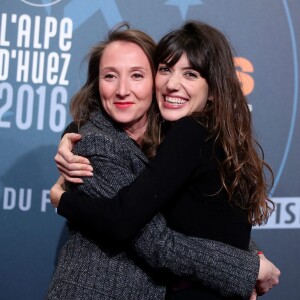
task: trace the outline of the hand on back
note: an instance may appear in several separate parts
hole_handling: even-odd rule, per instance
[[[54,158],[58,169],[62,176],[68,181],[74,183],[81,183],[84,181],[79,177],[89,176],[93,176],[93,169],[88,159],[84,157],[75,155],[71,152],[74,146],[81,138],[80,134],[72,133],[66,133],[63,137],[60,142],[58,147],[58,151]]]

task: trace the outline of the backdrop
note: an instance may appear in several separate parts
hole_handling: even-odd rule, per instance
[[[271,193],[278,206],[267,226],[254,230],[254,238],[266,254],[282,271],[280,285],[263,297],[267,300],[299,300],[300,266],[300,167],[299,152],[300,148],[299,92],[300,0],[101,0],[0,0],[0,128],[1,140],[0,155],[1,159],[0,172],[0,299],[43,300],[55,266],[58,252],[66,237],[65,220],[56,214],[49,200],[49,190],[58,175],[53,160],[62,131],[70,121],[69,100],[85,79],[86,71],[84,57],[92,45],[104,38],[108,30],[121,20],[129,21],[133,27],[144,30],[157,40],[168,31],[180,25],[185,19],[197,19],[207,22],[223,31],[236,49],[236,67],[252,110],[255,132],[264,149],[266,159],[274,169],[275,183]]]

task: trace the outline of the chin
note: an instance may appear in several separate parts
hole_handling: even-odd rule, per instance
[[[161,113],[161,117],[162,116],[164,120],[169,121],[174,121],[178,120],[186,115],[187,114],[184,114],[180,113],[182,114],[171,112],[173,113]]]
[[[167,114],[167,115],[164,116],[163,114],[162,116],[164,120],[172,122],[172,121],[176,121],[184,117],[184,115],[175,115],[177,116]]]
[[[113,115],[112,119],[116,122],[122,125],[122,124],[126,124],[131,122],[131,120],[127,118],[118,117],[114,117]]]

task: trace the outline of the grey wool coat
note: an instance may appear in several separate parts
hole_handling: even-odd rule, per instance
[[[186,276],[212,288],[217,289],[225,296],[239,295],[248,299],[254,287],[259,268],[259,257],[253,253],[240,250],[218,242],[185,236],[168,228],[162,215],[158,214],[144,227],[132,243],[132,248],[143,261],[154,269],[162,270],[167,269],[179,276]],[[80,300],[91,299],[145,300],[164,299],[166,287],[159,283],[126,251],[114,252],[100,245],[78,231],[70,235],[69,239],[61,250],[55,272],[46,299],[51,300]],[[81,128],[82,140],[75,145],[74,152],[78,154],[89,158],[94,169],[94,176],[86,179],[83,184],[77,187],[94,198],[102,196],[111,198],[125,185],[129,184],[146,167],[147,159],[137,146],[124,131],[119,128],[107,117],[102,112],[93,115],[89,121]]]

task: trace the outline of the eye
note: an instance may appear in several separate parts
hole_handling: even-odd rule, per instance
[[[187,71],[183,74],[187,77],[190,78],[198,78],[199,77],[199,73],[195,71]]]
[[[135,79],[143,79],[144,77],[144,75],[140,73],[133,73],[132,77]]]
[[[112,81],[117,78],[117,74],[113,72],[103,72],[105,73],[100,73],[99,75],[99,79],[101,79],[109,82]]]
[[[115,75],[111,73],[106,73],[108,74],[104,74],[102,77],[105,79],[112,79],[116,76]]]
[[[168,66],[164,65],[159,65],[158,70],[158,72],[163,73],[167,73],[171,70],[170,69]]]

